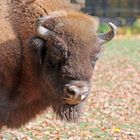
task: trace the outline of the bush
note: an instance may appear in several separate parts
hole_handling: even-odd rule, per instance
[[[107,23],[102,23],[99,27],[98,31],[99,33],[103,33],[107,32],[110,28],[109,29],[109,24]]]
[[[132,27],[132,29],[133,33],[137,33],[136,34],[140,33],[140,19],[137,19],[134,23]]]

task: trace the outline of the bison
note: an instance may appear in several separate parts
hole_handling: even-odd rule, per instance
[[[116,35],[116,26],[110,23],[111,28],[109,32],[103,34],[97,35],[96,21],[91,16],[75,11],[71,5],[62,0],[61,1],[53,0],[4,0],[0,2],[1,7],[0,12],[1,23],[0,24],[0,68],[0,127],[4,126],[4,125],[10,128],[17,128],[29,121],[48,107],[51,107],[57,115],[63,120],[76,122],[79,119],[82,106],[90,92],[90,83],[95,64],[101,52],[103,44],[111,40]]]

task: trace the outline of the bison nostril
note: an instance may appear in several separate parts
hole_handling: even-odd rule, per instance
[[[70,95],[75,96],[76,92],[72,89],[68,87],[67,88],[67,93]]]
[[[64,103],[68,104],[73,105],[79,104],[80,102],[84,101],[89,93],[89,86],[87,82],[83,81],[71,81],[70,84],[66,84],[63,90],[65,91],[63,91],[64,93],[64,98],[63,96],[64,102]]]

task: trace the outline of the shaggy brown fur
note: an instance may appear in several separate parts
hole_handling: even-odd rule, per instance
[[[58,92],[57,89],[62,83],[70,80],[67,78],[64,81],[64,77],[69,77],[73,77],[78,80],[85,80],[89,81],[92,75],[93,68],[91,63],[93,57],[98,53],[99,49],[99,45],[96,34],[96,24],[91,17],[74,11],[72,11],[72,6],[62,0],[61,1],[55,0],[0,0],[0,20],[1,18],[0,26],[1,30],[0,31],[0,122],[1,126],[6,125],[9,127],[18,127],[24,124],[41,112],[47,107],[52,106],[54,110],[62,119],[71,120],[76,120],[79,116],[81,106],[79,105],[76,106],[64,105],[60,95],[58,96],[55,94]],[[68,60],[67,58],[67,64],[64,63],[59,75],[57,75],[57,70],[55,73],[45,68],[49,56],[45,57],[43,68],[48,74],[45,80],[42,80],[40,74],[40,63],[35,48],[29,45],[27,39],[31,36],[35,34],[33,29],[33,25],[37,18],[42,16],[51,15],[53,11],[57,11],[62,10],[66,12],[62,18],[48,22],[47,22],[45,26],[57,34],[58,38],[62,38],[66,45],[62,45],[66,50],[72,54]],[[53,37],[48,37],[49,46],[57,46],[58,42],[62,43],[60,40]],[[59,14],[59,12],[54,14]]]

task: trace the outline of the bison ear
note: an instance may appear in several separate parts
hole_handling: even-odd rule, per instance
[[[42,52],[46,50],[43,50],[47,48],[45,47],[46,45],[46,41],[37,36],[34,36],[30,38],[29,41],[30,47],[34,48],[33,49],[37,54],[39,58],[40,64],[42,64],[42,63],[43,57],[42,59],[43,56],[41,55],[45,52]]]
[[[98,35],[99,40],[101,45],[106,43],[113,39],[116,35],[117,31],[117,28],[113,23],[109,22],[109,24],[110,28],[111,28],[109,32],[101,34]]]

